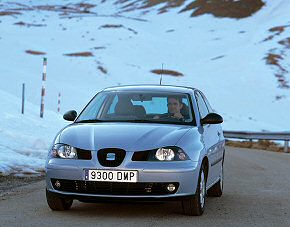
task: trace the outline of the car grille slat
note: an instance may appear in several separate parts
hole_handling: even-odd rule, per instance
[[[167,183],[146,183],[142,182],[136,183],[112,182],[105,182],[87,181],[73,180],[55,179],[51,179],[52,184],[55,189],[60,191],[78,193],[92,194],[109,195],[161,195],[172,194],[176,192],[180,183],[174,182],[172,183],[176,186],[176,190],[173,192],[168,192],[166,189],[166,185],[171,184],[171,182]],[[56,184],[57,180],[60,184],[60,187],[57,187]]]

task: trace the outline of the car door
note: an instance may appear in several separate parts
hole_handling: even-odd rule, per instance
[[[209,161],[209,167],[207,184],[208,186],[215,182],[219,175],[219,171],[217,167],[216,166],[216,162],[218,158],[217,143],[218,145],[219,137],[217,127],[216,125],[210,124],[206,124],[204,125],[199,125],[202,129],[202,138],[205,148],[206,149]],[[210,112],[200,92],[196,90],[195,95],[198,107],[200,116],[200,119],[204,118]]]
[[[225,139],[223,135],[223,131],[221,125],[222,124],[216,124],[215,127],[217,131],[218,136],[219,138],[217,148],[218,149],[217,152],[218,152],[217,155],[218,156],[216,162],[221,162],[224,156],[224,141]],[[200,92],[203,98],[210,113],[216,112],[212,109],[212,108],[209,102],[202,92]],[[220,164],[219,166],[223,163],[218,163]]]

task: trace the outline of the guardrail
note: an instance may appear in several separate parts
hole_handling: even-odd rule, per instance
[[[284,141],[284,152],[288,152],[289,143],[290,139],[290,132],[256,132],[236,131],[224,131],[224,137],[226,138],[245,139],[251,140],[255,139],[262,140],[279,140]]]

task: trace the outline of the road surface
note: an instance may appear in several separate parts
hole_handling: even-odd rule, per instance
[[[280,153],[265,151],[226,147],[225,170],[225,178],[224,193],[221,198],[207,198],[206,203],[206,209],[204,215],[200,217],[194,217],[184,216],[181,211],[181,206],[179,202],[167,203],[116,203],[108,204],[104,203],[96,204],[86,204],[75,201],[71,210],[63,212],[54,212],[49,209],[46,203],[45,194],[45,185],[44,180],[30,185],[21,187],[5,195],[0,196],[0,226],[99,226],[191,226],[290,226],[290,154]]]

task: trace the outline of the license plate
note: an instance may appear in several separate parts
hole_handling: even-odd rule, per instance
[[[126,182],[135,183],[137,182],[138,172],[139,171],[135,171],[111,170],[85,170],[85,180],[92,181],[98,181],[117,182]]]

